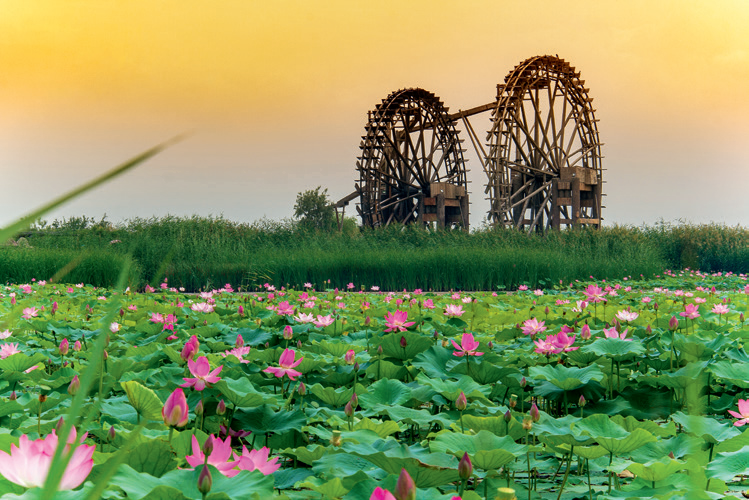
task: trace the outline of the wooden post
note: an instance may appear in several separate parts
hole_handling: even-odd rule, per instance
[[[551,196],[551,228],[554,230],[560,230],[560,208],[558,205],[559,194],[558,183],[558,178],[552,179]]]
[[[425,224],[424,219],[425,206],[424,199],[424,193],[422,193],[418,198],[418,206],[417,211],[418,209],[418,222],[421,226]]]
[[[463,225],[464,231],[469,232],[469,197],[467,193],[460,198],[460,208],[463,221]]]
[[[574,177],[571,182],[572,213],[573,225],[574,229],[580,227],[580,212],[581,208],[580,197],[580,180],[578,177]]]
[[[445,200],[445,196],[443,192],[439,192],[436,197],[437,226],[440,230],[445,228],[446,219]]]

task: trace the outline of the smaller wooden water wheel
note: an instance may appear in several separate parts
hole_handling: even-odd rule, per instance
[[[468,200],[465,164],[460,140],[452,119],[448,117],[447,110],[435,94],[419,88],[410,88],[393,92],[369,113],[365,134],[360,145],[361,153],[357,163],[360,178],[356,188],[360,198],[358,209],[364,225],[372,227],[386,226],[392,223],[435,222],[441,227],[455,225],[468,229]]]
[[[600,227],[602,186],[601,146],[591,98],[578,71],[562,59],[552,56],[538,56],[523,61],[508,74],[503,85],[499,85],[496,106],[493,112],[493,124],[489,133],[490,141],[486,164],[488,183],[486,188],[491,204],[488,217],[490,223],[518,228],[530,232],[584,224]]]

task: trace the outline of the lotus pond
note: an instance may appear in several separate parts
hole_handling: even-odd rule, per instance
[[[8,285],[0,290],[0,494],[2,498],[217,499],[408,499],[496,498],[499,488],[512,488],[518,498],[740,498],[749,470],[749,436],[743,424],[749,421],[749,355],[744,348],[749,290],[746,275],[700,273],[688,270],[646,278],[565,283],[549,289],[491,293],[358,290],[354,284],[331,290],[265,288],[248,292],[226,287],[189,296],[165,284],[139,292],[40,281]]]

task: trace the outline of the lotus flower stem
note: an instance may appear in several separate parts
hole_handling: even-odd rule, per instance
[[[567,457],[567,466],[563,481],[560,487],[559,493],[557,499],[560,500],[566,483],[569,475],[573,453],[574,447],[575,446],[571,445],[570,452]]]

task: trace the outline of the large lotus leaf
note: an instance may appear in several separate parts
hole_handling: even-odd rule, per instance
[[[408,448],[401,445],[399,448],[391,449],[386,452],[366,453],[361,453],[352,449],[345,448],[350,454],[354,454],[366,459],[390,474],[400,474],[401,469],[406,469],[418,488],[427,488],[441,486],[455,481],[459,478],[457,469],[458,461],[454,456],[440,453],[422,454],[415,458]]]
[[[258,406],[264,403],[268,395],[257,391],[253,383],[247,378],[234,379],[228,378],[223,378],[213,386],[226,397],[226,399],[238,408],[249,408]]]
[[[709,367],[715,377],[727,380],[734,385],[743,388],[749,388],[749,364],[740,362],[723,360],[710,364]]]
[[[547,365],[545,366],[533,366],[529,368],[529,376],[534,379],[539,379],[548,381],[563,390],[568,391],[576,389],[593,380],[599,381],[603,379],[604,375],[596,365],[592,365],[585,368],[569,367],[562,365]]]
[[[621,426],[628,431],[632,431],[637,428],[642,428],[654,435],[662,438],[676,435],[676,426],[673,422],[669,422],[663,426],[658,425],[657,423],[650,420],[641,421],[631,416],[624,417],[620,415],[615,415],[611,417],[611,421]]]
[[[412,366],[419,368],[430,378],[438,378],[443,379],[451,377],[448,367],[448,363],[454,362],[457,358],[453,356],[451,351],[438,345],[435,345],[427,350],[417,355],[412,362]]]
[[[352,345],[341,342],[332,342],[325,340],[318,344],[321,350],[333,356],[334,358],[343,359],[346,352],[350,349],[352,349]]]
[[[0,360],[0,369],[2,372],[1,378],[9,382],[13,382],[24,379],[28,375],[23,372],[28,369],[47,359],[42,353],[34,353],[31,357],[23,353],[17,353]]]
[[[284,411],[274,412],[269,405],[263,405],[249,410],[239,410],[234,414],[234,418],[240,422],[242,429],[249,430],[255,433],[282,433],[289,430],[300,429],[308,423],[305,415],[299,411]]]
[[[337,388],[331,387],[324,387],[320,384],[316,384],[309,388],[309,392],[318,398],[324,403],[329,405],[335,408],[344,406],[351,398],[353,394],[351,387],[341,387]]]
[[[156,477],[160,477],[169,471],[177,468],[177,462],[171,447],[167,442],[159,439],[155,439],[137,445],[126,454],[123,463],[127,464],[137,472],[144,472]]]
[[[383,352],[386,356],[401,360],[408,360],[427,350],[434,345],[434,341],[427,337],[411,331],[388,333],[377,342],[377,339],[373,339],[373,344],[382,346]],[[406,344],[405,349],[401,345],[401,338],[405,338]]]
[[[714,419],[707,417],[692,415],[688,415],[681,412],[676,412],[672,417],[673,421],[681,426],[689,433],[696,436],[701,437],[709,443],[720,443],[740,434],[740,431],[730,424],[725,423],[721,423]]]
[[[326,481],[316,477],[310,477],[299,485],[300,488],[307,488],[319,494],[321,498],[325,498],[336,499],[341,497],[346,494],[349,490],[344,487],[340,478],[336,477],[328,481]]]
[[[487,396],[491,388],[477,384],[472,378],[465,376],[461,376],[457,381],[451,380],[431,379],[421,372],[417,377],[416,381],[420,384],[430,386],[437,392],[443,396],[449,401],[455,401],[462,391],[468,398],[478,397],[479,398]]]
[[[120,382],[122,387],[125,391],[130,403],[140,416],[148,420],[162,420],[161,412],[163,404],[157,395],[150,389],[135,381]]]
[[[366,371],[367,375],[378,379],[383,378],[396,379],[400,379],[404,378],[407,372],[406,368],[401,365],[397,365],[387,360],[382,360],[376,359],[367,367]]]
[[[613,454],[620,454],[630,452],[649,442],[655,441],[656,437],[646,430],[638,428],[631,432],[629,432],[619,425],[611,421],[607,415],[597,414],[586,418],[575,424],[576,428],[584,434],[588,434],[595,438],[599,445],[603,447]]]
[[[124,463],[113,476],[110,482],[127,493],[128,498],[138,500],[150,495],[155,488],[161,488],[161,495],[155,498],[180,498],[180,495],[193,500],[199,500],[204,498],[197,488],[197,480],[201,470],[200,466],[194,470],[174,470],[167,473],[159,479],[145,473],[139,473]],[[221,474],[215,467],[208,465],[213,481],[210,493],[206,496],[206,500],[257,500],[270,497],[273,492],[273,475],[265,476],[259,471],[242,471],[231,479]]]
[[[328,452],[321,457],[312,464],[312,470],[316,476],[324,478],[346,477],[353,475],[359,471],[369,471],[377,467],[366,459],[359,456],[346,453],[332,453]]]
[[[719,335],[711,341],[707,341],[702,339],[676,334],[674,340],[674,345],[682,357],[686,357],[689,360],[708,360],[726,344],[730,342],[729,336],[723,335]]]
[[[685,433],[681,433],[676,436],[669,439],[662,439],[656,442],[649,443],[638,449],[632,452],[631,459],[637,462],[645,463],[651,461],[659,460],[671,453],[677,460],[702,449],[704,442],[701,438],[689,435]]]
[[[622,361],[627,359],[631,359],[646,352],[646,350],[639,341],[635,340],[629,341],[620,339],[606,338],[602,338],[595,341],[591,344],[580,349],[582,352],[591,352],[601,356],[605,356],[616,361]]]
[[[488,431],[484,430],[473,436],[451,432],[440,432],[430,445],[430,450],[452,454],[462,458],[463,453],[468,453],[472,460],[474,466],[484,470],[495,470],[513,461],[527,452],[528,446],[516,444],[514,439],[508,436],[500,438]]]
[[[274,487],[279,490],[286,490],[294,487],[297,482],[304,480],[313,474],[312,470],[305,468],[298,468],[296,469],[282,469],[273,473],[274,483]]]
[[[577,350],[568,352],[564,355],[573,362],[579,365],[583,366],[587,366],[594,362],[594,361],[602,356],[593,352],[583,351],[579,349]]]
[[[573,453],[581,457],[586,459],[593,460],[609,455],[609,451],[603,447],[596,445],[591,446],[574,446]],[[559,448],[568,449],[567,445],[563,445]]]
[[[489,431],[498,436],[504,436],[508,435],[516,440],[526,435],[526,431],[522,428],[522,424],[513,418],[507,423],[502,416],[488,417],[483,417],[471,415],[463,415],[463,423],[466,428],[478,433],[483,430]]]
[[[364,408],[369,409],[379,404],[396,406],[401,405],[411,398],[411,389],[398,380],[384,379],[380,379],[368,387],[368,393],[364,394],[359,397],[359,404]]]
[[[721,479],[728,482],[738,475],[745,475],[749,474],[749,446],[746,446],[737,451],[733,452],[718,453],[716,457],[706,466],[706,473],[708,477]]]
[[[555,419],[551,418],[545,418],[533,425],[533,433],[538,436],[540,441],[546,443],[556,446],[564,444],[571,446],[575,446],[586,445],[594,443],[595,439],[588,435],[582,435],[580,430],[574,427],[575,423],[581,420],[580,418],[570,415],[564,417]]]
[[[397,422],[391,420],[383,421],[385,422],[372,420],[368,418],[364,418],[356,423],[354,426],[354,430],[369,430],[375,432],[379,437],[385,438],[390,435],[401,431],[401,429]]]
[[[667,458],[661,460],[648,462],[644,464],[638,463],[630,464],[627,469],[638,477],[647,481],[656,482],[661,481],[673,474],[686,468],[686,464],[680,461]]]
[[[320,445],[309,445],[305,447],[299,447],[294,449],[288,448],[280,451],[280,453],[291,458],[295,458],[299,461],[308,465],[312,465],[313,462],[319,459],[328,452],[327,447]]]
[[[429,426],[439,422],[445,428],[449,428],[455,421],[442,414],[433,415],[428,411],[424,409],[419,410],[397,406],[393,407],[387,406],[379,406],[372,409],[380,415],[387,414],[393,420],[402,424],[424,426]]]
[[[691,385],[701,383],[700,379],[708,362],[693,362],[673,372],[663,372],[657,377],[652,377],[657,381],[657,385],[679,389],[684,389]],[[643,381],[648,380],[644,376]],[[649,383],[653,383],[652,379]]]

